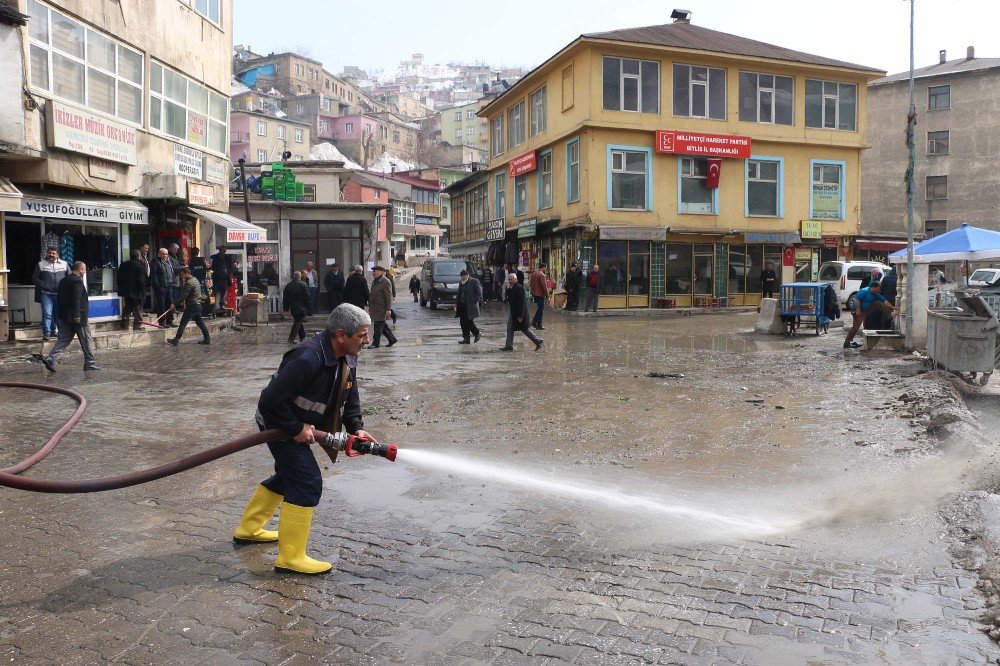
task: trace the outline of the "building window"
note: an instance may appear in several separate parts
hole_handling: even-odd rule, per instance
[[[257,120],[257,136],[267,137],[267,123],[262,120]]]
[[[330,111],[331,109],[331,100],[327,99],[323,99],[322,104],[322,106],[323,110]]]
[[[523,100],[508,109],[508,148],[512,149],[525,141],[525,134],[524,101]]]
[[[216,25],[221,25],[221,19],[220,8],[221,0],[181,0],[181,2],[189,6],[196,12]]]
[[[296,115],[304,115],[304,104],[302,103],[297,103],[295,109],[297,110],[295,111]]]
[[[475,127],[473,126],[468,126],[467,129],[466,134],[469,136],[473,136],[475,133]]]
[[[577,137],[566,143],[567,166],[566,183],[566,188],[567,202],[572,202],[579,201],[580,197],[580,164],[579,141]]]
[[[475,117],[475,110],[473,109],[468,109],[466,112],[466,118],[469,120],[473,120]]]
[[[574,86],[573,67],[570,66],[562,70],[562,110],[565,111],[574,106]]]
[[[947,220],[925,220],[925,238],[929,239],[941,235],[947,231]]]
[[[843,220],[844,216],[845,163],[811,160],[811,178],[810,219],[817,220]]]
[[[505,218],[506,202],[505,184],[506,176],[502,171],[494,175],[494,219],[500,219]]]
[[[303,143],[304,139],[304,133],[303,129],[296,128],[294,132],[294,141],[297,143]]]
[[[433,251],[435,248],[435,240],[433,236],[413,236],[410,241],[410,250],[427,251]]]
[[[455,111],[455,118],[454,118],[456,122],[461,122],[462,118],[462,114],[460,110],[459,111]]]
[[[793,77],[747,72],[739,72],[739,121],[749,122],[793,125]]]
[[[715,195],[717,188],[711,188],[707,187],[708,163],[708,158],[687,158],[680,158],[679,213],[692,214],[716,214]]]
[[[151,128],[187,142],[224,154],[227,150],[228,140],[227,125],[229,110],[226,98],[183,76],[166,68],[154,61],[150,69],[149,123]]]
[[[721,119],[726,119],[726,73],[725,69],[678,64],[674,64],[673,69],[674,82],[673,87],[673,112],[675,116]]]
[[[514,180],[514,215],[518,216],[526,214],[527,208],[527,175],[516,176]]]
[[[651,113],[659,113],[659,63],[655,61],[648,61],[605,56],[603,60],[603,109]]]
[[[649,160],[650,152],[645,150],[609,149],[609,209],[640,210],[648,210]]]
[[[259,163],[263,163],[267,161],[268,157],[267,150],[265,149],[258,149],[257,154],[257,160]]]
[[[461,127],[457,127],[455,130],[455,138],[458,139],[462,138],[462,132]]]
[[[499,114],[491,120],[491,124],[492,156],[498,156],[504,152],[503,119],[503,114]]]
[[[945,155],[949,154],[949,131],[934,131],[927,133],[928,144],[927,155]]]
[[[947,176],[926,176],[926,200],[938,200],[947,199]]]
[[[747,160],[746,211],[746,216],[782,217],[781,194],[782,161],[775,159],[753,158]]]
[[[143,55],[92,29],[81,24],[38,2],[32,0],[28,3],[30,78],[31,86],[54,96],[133,123],[141,124],[144,69]]]
[[[856,127],[857,89],[856,84],[838,83],[838,82],[806,79],[806,127],[854,131]]]
[[[547,119],[546,115],[547,111],[546,90],[546,86],[543,86],[530,95],[530,108],[529,112],[530,118],[530,136],[534,136],[546,130],[547,124]]]
[[[398,129],[393,129],[392,136],[394,144],[395,143],[399,143],[400,141],[400,133]]]
[[[405,225],[412,226],[415,222],[415,211],[413,203],[405,202],[397,202],[393,207],[393,219],[394,225]]]
[[[329,130],[329,125],[328,121],[324,120],[320,120],[318,124],[320,132],[325,133]]]
[[[279,125],[277,129],[277,138],[282,140],[285,139],[285,126],[281,125]]]
[[[939,86],[930,86],[928,89],[928,110],[945,110],[950,109],[950,85],[943,85]]]
[[[345,123],[345,133],[349,134],[353,133],[353,122],[349,122]]]
[[[550,150],[539,154],[538,159],[538,209],[551,208],[553,203],[552,154]]]

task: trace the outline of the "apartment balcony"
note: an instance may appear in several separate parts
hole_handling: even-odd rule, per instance
[[[249,143],[250,132],[246,131],[230,131],[230,143],[233,144]]]

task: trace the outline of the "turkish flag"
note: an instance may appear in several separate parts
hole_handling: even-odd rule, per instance
[[[708,164],[707,180],[706,184],[708,188],[718,188],[720,179],[722,159],[718,158],[710,158],[707,160]]]

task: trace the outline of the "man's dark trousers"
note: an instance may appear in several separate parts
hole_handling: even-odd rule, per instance
[[[464,340],[469,340],[471,335],[480,336],[480,331],[472,319],[469,318],[466,313],[460,313],[459,317],[462,334]]]
[[[269,490],[283,496],[283,500],[287,503],[305,507],[314,507],[318,504],[322,491],[322,479],[319,467],[309,445],[296,443],[293,439],[274,443],[268,443],[268,447],[275,460],[275,474],[261,483]]]
[[[188,323],[193,320],[202,333],[205,340],[210,339],[210,333],[202,318],[202,307],[199,303],[194,305],[188,305],[183,312],[175,338],[176,340],[180,340]]]
[[[537,345],[540,341],[540,339],[530,331],[526,321],[518,322],[513,317],[509,317],[508,321],[506,341],[505,347],[513,347],[514,334],[516,330],[521,332]]]
[[[374,321],[374,333],[372,341],[372,346],[380,346],[381,335],[385,334],[387,340],[390,344],[394,344],[398,341],[391,329],[387,326],[385,321]]]
[[[566,310],[573,311],[578,308],[579,297],[579,293],[577,289],[572,289],[567,292],[567,302],[565,308]]]
[[[293,314],[293,324],[288,338],[289,342],[293,342],[297,335],[299,341],[304,340],[306,336],[304,326],[305,313]]]
[[[532,296],[533,299],[536,305],[536,309],[531,324],[537,328],[542,328],[543,324],[543,317],[546,300],[545,296]]]
[[[132,330],[141,330],[142,315],[141,311],[142,303],[142,298],[124,297],[124,303],[123,322],[127,329],[129,318],[133,319]]]
[[[168,311],[172,302],[171,296],[172,290],[172,286],[169,285],[156,289],[155,293],[156,299],[156,308],[158,317],[163,317],[159,322],[162,325],[166,326],[173,324],[173,313],[172,311],[164,317],[162,316]]]

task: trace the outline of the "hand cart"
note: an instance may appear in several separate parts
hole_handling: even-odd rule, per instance
[[[821,331],[827,332],[831,319],[825,316],[825,289],[829,282],[795,282],[780,285],[779,294],[779,314],[785,326],[785,335],[794,334],[804,317],[810,320],[815,328],[815,335],[819,335]]]

